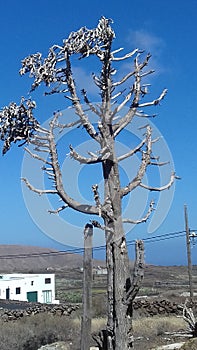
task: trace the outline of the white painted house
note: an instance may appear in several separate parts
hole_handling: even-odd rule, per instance
[[[55,299],[55,274],[5,274],[0,276],[0,299],[4,299],[13,300],[34,302],[47,303],[58,303],[59,301]]]

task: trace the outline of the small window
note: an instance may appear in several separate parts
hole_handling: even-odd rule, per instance
[[[20,287],[16,287],[16,294],[21,294],[21,288]]]
[[[50,284],[51,282],[51,278],[45,278],[45,284]]]
[[[34,285],[34,281],[31,281],[31,285],[33,286]]]

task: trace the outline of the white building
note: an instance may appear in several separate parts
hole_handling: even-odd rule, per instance
[[[58,303],[58,300],[55,300],[55,274],[5,274],[0,276],[0,299],[4,299],[13,300],[34,302],[47,303]]]

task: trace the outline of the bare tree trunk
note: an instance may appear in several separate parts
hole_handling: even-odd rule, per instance
[[[83,272],[83,312],[81,330],[81,350],[86,350],[90,348],[91,330],[92,307],[92,242],[93,230],[93,226],[89,224],[88,223],[85,227],[84,234],[84,249]]]
[[[108,208],[108,216],[105,220],[106,234],[106,258],[108,274],[107,288],[108,302],[108,311],[107,334],[102,334],[103,338],[102,340],[103,346],[99,349],[116,350],[127,350],[133,348],[132,321],[132,302],[136,294],[137,293],[133,293],[133,288],[137,291],[136,284],[134,287],[132,283],[137,281],[137,285],[139,285],[141,279],[132,279],[130,270],[128,253],[122,219],[122,200],[121,195],[119,171],[114,149],[114,141],[106,127],[105,132],[106,132],[105,136],[110,147],[112,155],[112,158],[106,161],[103,165],[103,171],[105,183],[105,202],[109,201],[110,205]],[[139,246],[136,247],[136,260],[139,255],[137,252],[139,250]],[[142,258],[143,254],[139,256]]]
[[[94,338],[98,345],[100,350],[124,350],[133,349],[134,346],[133,341],[132,316],[133,309],[132,307],[133,301],[139,290],[144,276],[144,245],[142,240],[136,240],[135,251],[136,255],[134,268],[132,277],[129,266],[126,262],[128,258],[124,244],[118,248],[110,250],[110,243],[108,246],[108,258],[107,262],[108,272],[108,316],[107,329],[100,332],[97,336],[95,334]],[[109,287],[110,276],[113,276],[113,285]],[[119,258],[116,264],[115,256]],[[109,259],[109,253],[112,258],[113,259]],[[122,265],[125,260],[125,266]],[[114,320],[114,328],[112,322]]]

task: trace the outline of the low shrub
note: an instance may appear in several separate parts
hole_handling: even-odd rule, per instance
[[[0,321],[0,350],[36,350],[43,345],[52,343],[58,341],[68,341],[73,342],[74,338],[73,348],[76,349],[78,348],[80,340],[80,327],[73,323],[72,318],[56,316],[48,314],[36,314],[36,315],[25,317],[16,321],[10,321],[8,322]]]
[[[80,292],[76,292],[70,291],[72,292],[64,292],[61,294],[61,298],[60,299],[67,303],[81,303],[82,301],[82,294],[81,290]]]

